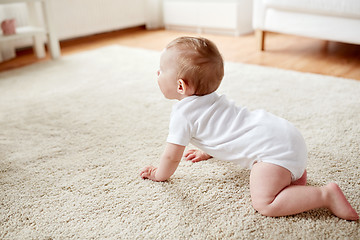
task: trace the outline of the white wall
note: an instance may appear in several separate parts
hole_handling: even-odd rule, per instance
[[[146,23],[146,13],[145,15],[146,0],[54,0],[52,3],[52,8],[54,25],[58,33],[60,40],[93,34],[103,32],[121,29],[143,25]]]
[[[147,9],[154,11],[158,10],[158,2],[162,0],[49,0],[51,3],[51,16],[58,38],[61,40],[84,36],[99,33],[116,30],[145,25],[148,21],[157,17],[152,14],[147,14]],[[0,22],[5,19],[11,18],[15,18],[17,27],[29,25],[29,14],[25,3],[17,3],[13,4],[0,4]],[[14,44],[16,48],[28,46],[32,45],[32,39],[29,37],[24,39],[16,40]],[[39,25],[43,27],[43,17],[41,5],[37,2],[36,7],[37,18],[39,19]],[[154,22],[151,24],[154,26]]]

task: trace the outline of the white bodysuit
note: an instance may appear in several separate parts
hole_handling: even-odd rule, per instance
[[[236,163],[245,168],[251,169],[252,165],[256,162],[266,162],[275,164],[283,167],[289,170],[292,174],[292,180],[294,181],[300,178],[304,172],[306,166],[307,156],[307,150],[305,142],[298,130],[289,121],[262,110],[250,111],[246,108],[238,107],[232,102],[228,101],[224,95],[220,96],[215,92],[204,96],[192,96],[184,98],[173,106],[170,122],[169,131],[167,142],[179,145],[186,146],[190,143],[217,159]]]

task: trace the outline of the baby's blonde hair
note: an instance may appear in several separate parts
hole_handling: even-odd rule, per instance
[[[188,84],[195,89],[195,93],[193,94],[199,96],[208,94],[214,92],[219,87],[224,75],[224,68],[223,59],[218,49],[214,43],[206,38],[190,37],[178,37],[167,45],[166,49],[174,48],[180,52],[177,60],[178,62],[178,79],[183,79]]]

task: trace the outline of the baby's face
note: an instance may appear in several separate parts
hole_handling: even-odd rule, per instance
[[[158,83],[161,91],[166,98],[171,99],[179,99],[179,95],[177,91],[177,61],[176,61],[178,53],[177,50],[173,49],[166,49],[162,52],[160,60],[160,68],[157,73],[158,75]]]

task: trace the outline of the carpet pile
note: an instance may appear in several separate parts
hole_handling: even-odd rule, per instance
[[[159,62],[160,52],[115,46],[107,47],[64,57],[59,60],[36,64],[0,74],[0,239],[360,239],[360,221],[351,222],[340,219],[323,209],[315,210],[293,216],[273,218],[263,217],[252,208],[249,190],[249,171],[234,165],[214,159],[194,164],[182,161],[177,171],[167,182],[157,183],[139,178],[139,170],[148,164],[157,165],[167,136],[168,123],[171,107],[174,102],[164,99],[156,83],[156,72]],[[250,109],[263,109],[285,118],[294,123],[304,136],[309,149],[308,172],[308,185],[319,186],[332,181],[337,182],[355,209],[360,212],[360,82],[346,79],[236,63],[226,62],[224,80],[218,91],[242,106],[246,106]]]

